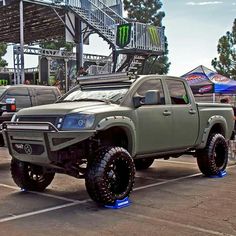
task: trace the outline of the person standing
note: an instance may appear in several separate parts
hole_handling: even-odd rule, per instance
[[[236,119],[236,107],[232,105],[233,110],[234,114],[234,132],[233,130],[232,135],[228,143],[229,150],[228,152],[228,156],[230,160],[235,161],[236,159],[236,139],[235,141],[236,127],[235,121]],[[229,97],[225,97],[220,100],[221,103],[231,104],[230,101]]]
[[[229,97],[224,97],[226,98],[223,98],[219,101],[222,103],[232,104],[230,102],[230,101]],[[232,105],[233,110],[234,114],[234,121],[236,121],[236,107]],[[236,122],[234,122],[234,135],[236,132]]]

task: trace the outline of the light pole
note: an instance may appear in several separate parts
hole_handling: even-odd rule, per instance
[[[21,81],[17,81],[18,84],[22,83],[23,85],[25,81],[24,64],[24,21],[23,16],[24,12],[22,11],[24,11],[23,6],[23,0],[20,0],[19,6],[20,14],[20,53],[21,69]]]

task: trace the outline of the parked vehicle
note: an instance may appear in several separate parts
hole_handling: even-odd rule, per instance
[[[23,109],[16,114],[11,122],[3,124],[5,138],[12,158],[11,167],[12,178],[18,186],[24,189],[36,191],[42,191],[50,184],[54,177],[55,173],[63,173],[79,178],[85,178],[85,184],[90,197],[98,203],[107,204],[112,204],[118,199],[122,199],[129,195],[133,187],[135,176],[135,169],[146,169],[153,163],[154,159],[176,157],[186,153],[196,156],[198,165],[202,173],[208,176],[217,174],[226,168],[228,157],[228,150],[227,141],[231,136],[234,124],[232,107],[227,104],[218,104],[196,103],[190,88],[184,79],[174,77],[154,75],[141,76],[133,78],[121,74],[89,78],[82,77],[79,85],[67,93],[55,104]]]
[[[61,97],[61,93],[58,88],[54,87],[47,86],[31,85],[14,85],[10,86],[0,86],[0,124],[1,124],[5,121],[10,121],[15,112],[20,110],[20,109],[34,106],[48,104],[53,103],[57,100],[60,95]],[[10,98],[14,98],[15,100],[16,109],[11,110],[7,109],[6,108],[6,100]],[[0,135],[0,146],[4,146],[4,141],[1,133]]]

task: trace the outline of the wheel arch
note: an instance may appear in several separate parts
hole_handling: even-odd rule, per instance
[[[133,122],[130,118],[122,116],[111,116],[113,117],[109,117],[105,118],[99,122],[96,128],[98,137],[106,139],[111,138],[111,139],[114,144],[115,145],[119,145],[124,148],[127,149],[131,156],[134,156],[136,152],[136,140],[135,127]]]
[[[209,136],[213,133],[218,133],[222,135],[227,139],[231,138],[230,137],[229,131],[226,119],[224,117],[220,116],[212,116],[212,117],[208,119],[207,126],[204,130],[201,140],[200,144],[197,148],[197,149],[201,149],[205,147],[207,143]]]

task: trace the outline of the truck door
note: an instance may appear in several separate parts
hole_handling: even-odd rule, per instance
[[[172,141],[172,146],[174,149],[178,149],[190,147],[195,144],[198,134],[199,127],[198,120],[198,114],[195,102],[191,101],[191,97],[188,93],[184,82],[180,80],[170,79],[165,79],[168,89],[172,106],[172,129],[171,133]]]
[[[160,94],[161,100],[160,104],[150,105],[146,105],[144,100],[140,107],[135,110],[137,119],[138,126],[136,130],[137,136],[137,144],[138,154],[149,153],[155,153],[155,152],[169,149],[171,146],[171,131],[172,121],[171,106],[166,104],[165,98],[165,94],[163,88],[162,83],[160,79],[156,79],[152,77],[152,78],[143,82],[136,91],[135,96],[140,96],[144,98],[145,94],[148,90],[159,90]]]

